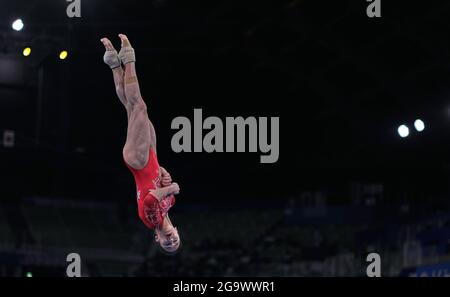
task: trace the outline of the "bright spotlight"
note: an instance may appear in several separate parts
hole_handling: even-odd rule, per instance
[[[409,136],[409,128],[405,125],[401,125],[398,129],[398,134],[401,136],[399,137],[405,138]]]
[[[26,277],[33,277],[33,276],[32,272],[27,272],[26,275]]]
[[[60,52],[59,58],[62,60],[66,59],[68,55],[68,52],[65,50],[64,50]]]
[[[417,119],[414,124],[415,127],[418,132],[420,132],[424,131],[425,127],[425,123],[422,120],[418,119]]]
[[[23,56],[28,57],[31,53],[31,48],[29,47],[27,47],[23,49]]]
[[[15,20],[12,24],[12,29],[16,31],[21,31],[23,29],[24,25],[23,21],[20,19]]]

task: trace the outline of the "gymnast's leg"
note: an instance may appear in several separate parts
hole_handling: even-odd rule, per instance
[[[150,147],[156,148],[156,138],[147,114],[147,107],[142,97],[139,86],[135,65],[135,56],[134,51],[128,39],[124,34],[119,35],[122,43],[122,47],[119,53],[119,58],[124,65],[124,73],[123,78],[124,88],[123,88],[126,99],[126,105],[128,116],[128,123],[127,138],[123,150],[124,159],[130,166],[138,170],[144,168],[148,161]]]
[[[121,63],[118,57],[118,53],[117,52],[108,38],[102,38],[101,41],[105,47],[104,61],[112,70],[115,87],[116,93],[119,99],[126,108],[128,104],[125,96],[124,87],[124,72],[121,66]]]

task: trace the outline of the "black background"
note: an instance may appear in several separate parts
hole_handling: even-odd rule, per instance
[[[407,192],[409,199],[423,199],[422,192],[447,194],[449,109],[448,98],[449,59],[448,24],[449,6],[445,0],[416,4],[410,1],[383,2],[381,19],[366,17],[367,2],[363,1],[96,1],[82,2],[82,18],[70,19],[65,15],[66,3],[49,1],[19,1],[2,3],[3,30],[15,16],[9,12],[20,13],[27,24],[20,38],[25,44],[27,35],[40,50],[38,61],[20,59],[27,83],[15,85],[1,97],[2,122],[19,132],[18,141],[21,149],[2,151],[2,164],[9,164],[6,170],[11,181],[6,184],[26,193],[83,197],[121,200],[134,197],[133,181],[123,164],[121,153],[126,134],[126,115],[115,94],[111,74],[102,61],[103,49],[99,38],[107,36],[119,47],[118,33],[127,33],[136,50],[138,71],[142,91],[157,132],[159,160],[181,185],[184,199],[213,201],[227,199],[234,202],[250,199],[274,199],[318,188],[328,190],[333,201],[342,203],[350,181],[381,181],[394,193]],[[260,164],[257,153],[173,153],[169,145],[174,131],[169,128],[175,116],[187,116],[193,121],[193,108],[202,108],[205,116],[275,116],[280,118],[280,158],[276,164]],[[36,119],[37,63],[45,68],[45,96],[38,154],[34,145]],[[402,123],[411,124],[420,116],[428,126],[424,133],[414,133],[407,139],[399,138],[395,129]],[[2,40],[2,49],[12,55],[20,43],[5,42],[9,35]],[[69,49],[69,59],[61,62],[55,58],[60,48]]]
[[[449,27],[450,3],[442,1],[416,3],[411,1],[382,1],[382,18],[368,18],[366,14],[367,1],[184,1],[180,0],[130,1],[82,0],[82,17],[70,19],[66,15],[67,1],[0,1],[0,130],[8,129],[16,131],[16,147],[0,147],[1,181],[0,194],[8,214],[8,222],[19,244],[28,231],[22,207],[28,204],[27,197],[36,196],[58,200],[113,202],[120,211],[135,207],[135,184],[121,157],[126,135],[126,113],[115,93],[111,72],[103,62],[102,37],[109,37],[119,49],[118,33],[127,33],[136,51],[138,73],[142,92],[157,134],[159,162],[182,187],[174,212],[185,207],[186,215],[197,218],[210,209],[223,211],[217,219],[232,218],[225,224],[233,233],[232,215],[235,209],[277,209],[281,221],[261,227],[262,234],[246,246],[235,240],[227,245],[220,241],[209,242],[203,234],[198,234],[205,247],[202,255],[193,262],[157,255],[142,263],[154,265],[142,275],[151,275],[160,268],[158,260],[168,265],[161,275],[176,275],[181,263],[204,263],[222,245],[230,251],[229,258],[252,254],[264,236],[279,232],[275,242],[266,243],[258,254],[266,255],[267,247],[298,249],[288,238],[302,235],[281,233],[291,223],[283,211],[289,199],[302,197],[303,192],[325,192],[327,206],[352,205],[352,184],[381,184],[384,188],[376,218],[364,220],[381,224],[367,226],[367,235],[371,237],[370,229],[395,225],[394,217],[420,225],[420,210],[427,210],[430,218],[448,202],[450,106],[449,102],[450,58]],[[193,117],[194,108],[202,108],[204,117],[280,117],[280,157],[275,164],[260,164],[260,153],[174,153],[169,145],[174,132],[169,125],[176,116]],[[337,255],[348,250],[335,246],[318,245],[301,249],[300,259]],[[192,264],[192,275],[223,275],[222,265],[213,273]],[[10,23],[20,15],[26,25],[22,32],[11,32]],[[408,124],[411,136],[403,140],[396,132],[400,124]],[[413,123],[418,117],[425,121],[426,129],[421,134],[414,130]],[[379,241],[387,245],[402,244],[401,240],[386,239],[381,231]],[[31,58],[23,58],[20,51],[29,44],[33,49]],[[62,62],[56,57],[61,49],[68,49],[69,58]],[[300,227],[317,227],[301,225],[302,205],[297,205],[293,217],[298,215]],[[411,209],[409,216],[400,217],[402,202]],[[247,263],[236,265],[236,273],[245,275]],[[354,250],[356,258],[365,256],[370,248]],[[193,242],[186,240],[186,250],[199,248]],[[65,261],[60,261],[58,275],[64,275]],[[362,214],[357,210],[351,213],[356,223]],[[134,213],[132,227],[142,227]],[[62,240],[70,234],[55,228]],[[144,245],[153,240],[146,229]],[[356,231],[350,234],[349,246],[358,236]],[[331,226],[341,217],[328,217]],[[361,259],[361,276],[366,263]],[[323,236],[333,235],[331,231],[323,231]],[[267,261],[255,258],[258,265]]]

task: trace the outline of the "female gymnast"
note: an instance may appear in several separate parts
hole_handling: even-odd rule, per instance
[[[135,67],[136,60],[134,51],[126,35],[118,34],[121,41],[121,51],[117,52],[108,38],[101,39],[106,51],[104,55],[104,61],[112,70],[117,96],[126,109],[128,120],[128,124],[126,142],[123,149],[123,157],[126,165],[132,173],[136,182],[138,210],[139,217],[146,226],[155,231],[155,239],[164,251],[171,253],[177,252],[181,242],[177,228],[172,225],[167,212],[175,203],[175,195],[180,192],[179,184],[173,182],[170,174],[163,167],[159,166],[156,150],[156,137],[155,130],[148,116],[147,107],[141,95]]]

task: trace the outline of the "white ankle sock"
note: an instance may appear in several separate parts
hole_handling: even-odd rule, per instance
[[[134,49],[130,46],[125,46],[127,47],[122,47],[118,55],[119,57],[119,58],[124,65],[129,63],[132,62],[136,62],[135,53]]]
[[[106,51],[103,58],[104,62],[112,69],[113,69],[117,68],[121,66],[121,63],[116,50],[112,50],[114,51]]]

